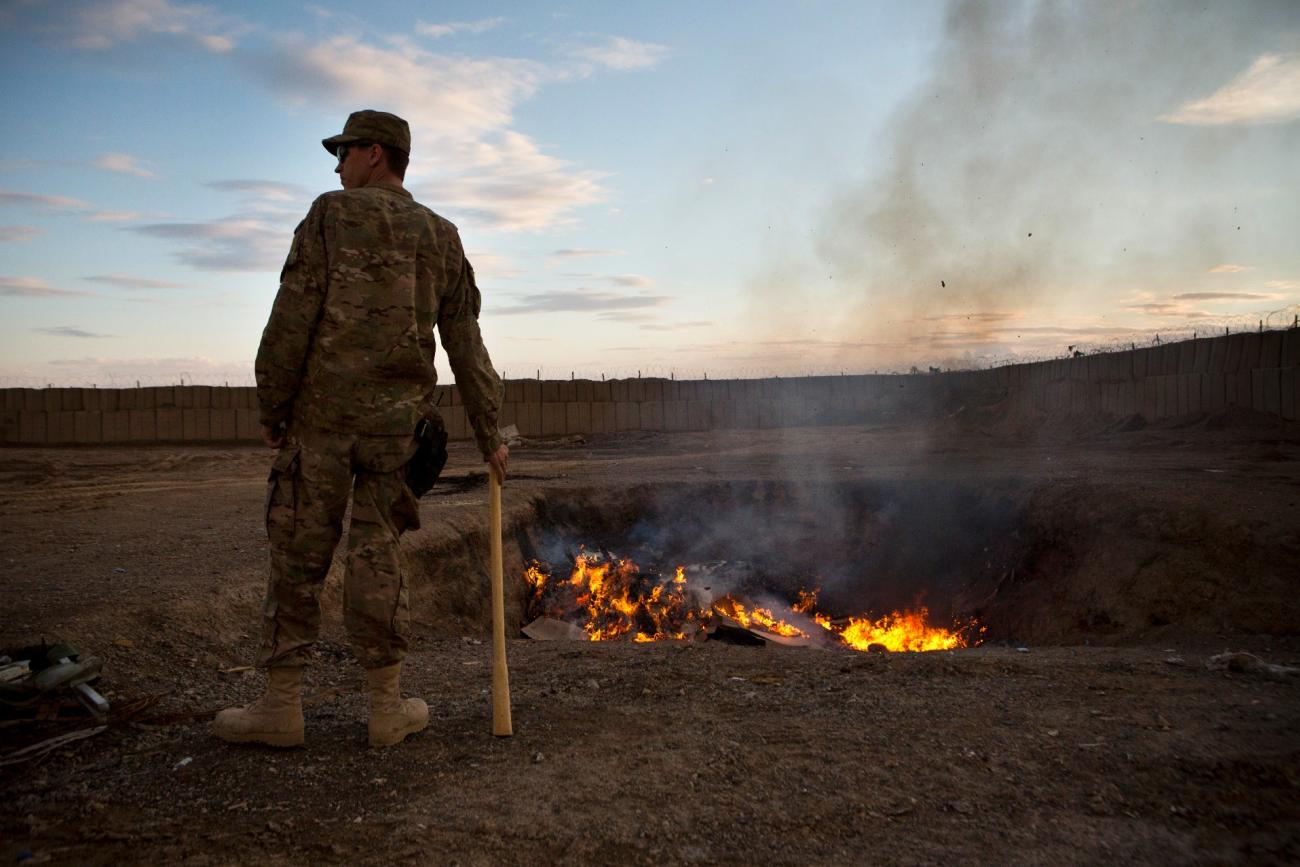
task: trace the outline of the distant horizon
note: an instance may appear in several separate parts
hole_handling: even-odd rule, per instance
[[[649,7],[580,3],[552,10],[522,3],[376,1],[364,9],[331,1],[298,5],[172,0],[30,0],[0,8],[0,68],[10,83],[0,187],[0,387],[252,383],[252,362],[294,227],[315,196],[338,185],[321,143],[358,107],[392,110],[412,123],[411,189],[417,199],[457,223],[483,290],[482,330],[495,366],[509,378],[624,378],[637,371],[688,380],[980,368],[1182,337],[1292,325],[1300,303],[1300,18],[1293,0],[1252,0],[1190,12],[1176,0],[1143,3],[935,0],[906,4],[809,0],[797,9],[771,0],[730,7],[668,2]],[[440,382],[453,376],[439,352]]]
[[[639,369],[614,375],[604,372],[541,369],[499,372],[504,379],[511,381],[606,381],[640,379],[656,379],[688,381],[767,379],[791,379],[825,377],[925,375],[968,372],[1103,354],[1128,352],[1190,341],[1242,334],[1292,330],[1300,327],[1293,323],[1273,327],[1245,328],[1234,331],[1204,331],[1185,334],[1156,335],[1147,344],[1133,341],[1102,346],[1074,346],[1062,354],[1035,358],[1012,358],[992,360],[987,364],[964,367],[944,367],[937,365],[911,365],[907,368],[859,370],[832,369],[785,372],[716,372],[704,371]],[[200,386],[209,387],[256,387],[251,362],[244,373],[226,377],[215,371],[207,378],[194,376],[187,372],[171,376],[152,374],[139,378],[111,376],[102,381],[53,382],[23,381],[0,376],[0,388],[98,388],[115,389]],[[437,385],[455,385],[455,378],[440,375]],[[1292,316],[1300,317],[1298,306]]]

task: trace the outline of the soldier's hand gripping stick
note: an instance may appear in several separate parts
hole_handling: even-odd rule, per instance
[[[502,533],[501,481],[495,469],[489,468],[489,478],[491,515],[490,522],[490,572],[492,600],[493,657],[492,662],[492,700],[493,708],[492,733],[496,736],[509,736],[513,734],[512,727],[505,639]]]

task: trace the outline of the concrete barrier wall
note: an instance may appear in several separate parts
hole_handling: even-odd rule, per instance
[[[1215,413],[1234,405],[1295,421],[1300,397],[1300,328],[1280,331],[1235,334],[1120,352],[1005,366],[988,370],[935,374],[811,377],[740,380],[675,381],[662,379],[541,381],[507,380],[500,425],[515,425],[524,437],[538,437],[630,431],[690,431],[832,425],[884,419],[920,418],[967,405],[986,406],[1003,400],[1009,411],[1075,415],[1142,416],[1150,420]],[[254,388],[176,386],[132,389],[4,389],[0,423],[0,444],[79,444],[251,442],[260,438]],[[455,386],[439,386],[437,398],[452,439],[472,436]]]

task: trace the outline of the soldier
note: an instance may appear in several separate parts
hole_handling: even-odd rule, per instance
[[[350,114],[342,134],[322,140],[336,159],[343,190],[319,195],[296,230],[255,363],[263,440],[279,451],[270,472],[266,518],[272,560],[257,664],[268,669],[267,692],[250,706],[220,711],[213,728],[223,740],[291,746],[304,742],[300,694],[302,671],[320,624],[319,594],[340,537],[349,495],[352,502],[344,584],[344,624],[370,683],[369,743],[373,746],[393,745],[427,726],[427,704],[400,695],[399,677],[409,629],[408,582],[398,545],[401,532],[419,526],[418,501],[405,483],[405,465],[417,449],[413,434],[421,419],[435,420],[435,323],[485,461],[504,479],[508,454],[496,424],[502,389],[479,332],[480,294],[454,225],[413,200],[402,184],[409,157],[410,135],[407,122],[389,113],[367,110]]]

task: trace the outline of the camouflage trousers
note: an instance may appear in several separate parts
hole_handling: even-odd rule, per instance
[[[270,576],[263,613],[262,639],[257,661],[260,667],[303,665],[318,634],[321,616],[319,597],[341,535],[349,497],[352,504],[346,554],[343,601],[345,626],[358,658],[365,668],[382,668],[404,659],[409,628],[408,582],[398,542],[402,531],[419,527],[418,502],[405,483],[405,465],[416,448],[411,437],[359,436],[309,429],[292,429],[274,462],[268,482],[265,519],[271,550]]]

